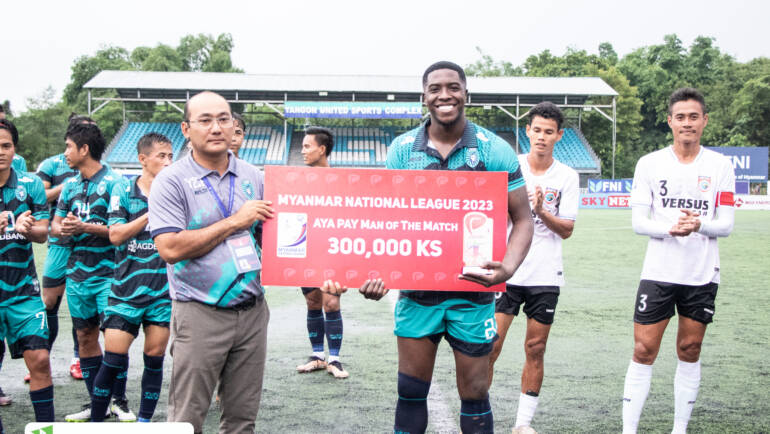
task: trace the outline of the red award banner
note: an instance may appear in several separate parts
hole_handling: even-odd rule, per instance
[[[276,215],[264,223],[262,283],[266,285],[318,287],[329,278],[356,289],[367,279],[381,278],[390,289],[464,291],[505,291],[503,283],[490,288],[457,278],[464,271],[474,271],[486,260],[502,261],[506,248],[507,200],[507,174],[502,172],[422,171],[265,166],[265,200],[271,201]]]

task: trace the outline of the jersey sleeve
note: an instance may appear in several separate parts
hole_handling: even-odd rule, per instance
[[[72,188],[73,182],[66,182],[57,202],[56,208],[55,215],[63,218],[67,216],[67,214],[70,210],[70,205]]]
[[[508,175],[508,192],[525,186],[525,181],[515,152],[507,142],[495,136],[490,144],[490,153],[487,168],[490,171],[506,172]]]
[[[119,183],[114,185],[110,196],[110,203],[108,225],[123,224],[128,221],[129,211],[129,195],[131,188],[130,183]]]
[[[15,154],[12,161],[12,165],[14,169],[20,172],[26,172],[27,168],[26,161],[21,155]]]
[[[404,149],[401,144],[401,140],[403,136],[398,136],[388,148],[386,158],[386,169],[402,169],[406,167],[403,163],[403,157]]]
[[[734,206],[735,182],[735,175],[733,165],[727,157],[722,157],[723,163],[722,163],[717,195],[716,207],[725,206]]]
[[[559,205],[559,213],[558,217],[571,220],[576,220],[578,212],[579,200],[579,176],[575,171],[570,169],[569,171],[569,175],[566,179],[562,192],[562,196]]]
[[[49,211],[43,183],[38,177],[32,176],[33,181],[30,187],[30,196],[32,200],[31,212],[33,217],[37,220],[49,220]]]
[[[648,174],[646,161],[648,160],[644,157],[637,162],[634,174],[630,202],[632,207],[636,206],[643,207],[650,207],[653,202],[653,191],[649,183]]]
[[[185,201],[186,197],[176,178],[166,177],[162,171],[161,173],[153,182],[148,201],[148,227],[153,238],[161,234],[171,232],[180,232],[186,229],[186,219],[187,213]]]
[[[47,183],[52,184],[53,180],[53,173],[52,160],[53,159],[49,158],[41,162],[37,169],[36,173],[39,178],[44,182],[49,182]]]

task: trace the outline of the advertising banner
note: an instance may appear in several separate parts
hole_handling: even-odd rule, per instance
[[[617,179],[613,180],[607,179],[588,179],[588,193],[625,193],[630,194],[632,186],[632,179]]]
[[[737,181],[746,181],[759,182],[768,180],[768,147],[711,147],[707,148],[727,156],[732,160]]]
[[[736,209],[741,210],[770,210],[770,196],[766,195],[735,195],[735,205]]]
[[[593,193],[586,193],[580,195],[579,207],[586,209],[630,209],[630,194],[609,194],[601,193],[597,194]]]
[[[422,105],[418,102],[343,102],[311,102],[287,101],[284,105],[284,115],[288,118],[341,118],[350,119],[354,118],[369,119],[422,119]]]
[[[357,289],[365,280],[380,278],[392,289],[466,291],[504,291],[505,283],[489,288],[457,278],[464,270],[471,270],[487,260],[502,261],[506,248],[507,202],[507,174],[500,172],[417,171],[374,169],[345,169],[275,166],[265,166],[265,199],[272,201],[276,216],[264,223],[262,283],[266,285],[317,287],[329,279]]]

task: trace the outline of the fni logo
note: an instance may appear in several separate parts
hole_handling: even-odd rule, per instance
[[[53,434],[53,425],[52,425],[38,429],[32,430],[31,433],[34,434]]]

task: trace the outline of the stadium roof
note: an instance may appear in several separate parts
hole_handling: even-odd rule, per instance
[[[412,102],[421,101],[421,76],[352,75],[251,74],[233,73],[121,71],[102,71],[83,86],[87,89],[116,89],[121,100],[162,100],[183,101],[201,90],[217,91],[230,101],[282,103],[286,100],[295,101],[385,101]],[[470,93],[470,104],[477,105],[487,104],[514,105],[518,102],[522,105],[530,105],[546,100],[559,104],[579,105],[592,96],[618,96],[617,92],[600,78],[596,77],[468,77],[468,89]]]

